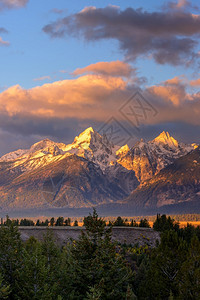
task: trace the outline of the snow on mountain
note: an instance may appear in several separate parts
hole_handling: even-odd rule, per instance
[[[102,136],[91,127],[89,127],[77,137],[75,137],[74,141],[71,145],[71,149],[67,151],[74,154],[75,154],[81,157],[83,157],[99,165],[102,170],[104,171],[106,167],[108,167],[112,161],[116,161],[116,150],[120,147],[114,145],[108,140],[106,135]]]
[[[158,137],[151,141],[145,142],[142,140],[136,143],[125,156],[122,156],[119,160],[118,158],[118,163],[130,170],[134,170],[137,177],[140,182],[151,178],[155,174],[156,174],[162,169],[168,165],[172,163],[178,158],[188,153],[196,148],[197,144],[187,145],[180,143],[176,140],[167,132],[162,132]]]
[[[45,139],[31,146],[30,149],[18,150],[7,154],[1,157],[0,161],[4,162],[8,161],[12,162],[11,168],[20,168],[23,172],[43,166],[54,161],[61,160],[67,156],[74,155],[84,158],[98,165],[102,171],[107,173],[110,172],[115,176],[113,166],[120,165],[125,169],[134,171],[137,177],[140,182],[148,179],[168,165],[174,162],[174,160],[186,154],[196,148],[197,144],[187,145],[179,142],[172,137],[169,133],[164,131],[152,141],[146,142],[143,140],[138,141],[131,149],[126,145],[120,147],[112,144],[104,134],[102,136],[91,127],[89,127],[73,140],[72,144],[56,143],[48,139]]]
[[[53,198],[52,200],[54,204],[59,206],[80,207],[120,201],[145,184],[145,180],[154,178],[157,173],[159,176],[161,170],[166,170],[166,166],[171,165],[179,158],[187,154],[197,147],[197,144],[188,145],[180,143],[176,140],[167,132],[163,132],[152,141],[146,142],[141,139],[130,149],[128,145],[120,147],[112,144],[105,135],[101,135],[90,126],[78,136],[74,140],[71,144],[56,143],[48,139],[45,139],[31,146],[30,149],[22,149],[6,154],[0,158],[0,188],[1,198],[4,203],[4,207],[18,207],[20,202],[20,207],[40,207],[45,204],[41,196],[43,189],[51,187],[51,179],[56,182],[62,181],[64,176],[65,185],[63,183],[55,194],[48,192]],[[71,196],[71,192],[76,193]]]
[[[28,148],[27,150],[23,149],[19,149],[19,150],[11,152],[2,156],[0,159],[0,161],[9,161],[14,160],[22,156],[28,152]]]

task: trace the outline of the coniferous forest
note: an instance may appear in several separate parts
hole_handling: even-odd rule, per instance
[[[156,247],[152,249],[147,246],[129,245],[116,243],[111,240],[112,226],[107,226],[104,220],[94,211],[92,215],[84,218],[84,224],[86,229],[76,241],[71,240],[65,247],[61,247],[56,244],[50,230],[43,236],[43,241],[39,241],[32,237],[26,242],[22,242],[18,228],[13,221],[9,221],[0,227],[0,299],[64,300],[73,299],[103,299],[129,300],[138,299],[151,300],[155,299],[166,300],[170,299],[191,300],[200,299],[200,228],[188,225],[184,228],[179,228],[179,224],[169,217],[158,215],[153,229],[161,232],[161,238]]]

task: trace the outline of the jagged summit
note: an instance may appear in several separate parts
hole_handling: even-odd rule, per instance
[[[91,127],[90,127],[86,129],[81,133],[80,132],[79,136],[76,136],[72,145],[78,145],[85,149],[88,149],[90,147],[90,143],[91,144],[102,138],[100,134],[97,132]]]
[[[128,145],[125,145],[121,147],[113,145],[112,141],[109,141],[106,135],[101,135],[90,126],[77,136],[72,143],[67,145],[62,143],[57,143],[47,138],[40,141],[34,144],[28,149],[15,151],[7,154],[1,157],[0,161],[16,161],[16,164],[21,165],[28,170],[29,170],[56,160],[62,160],[64,157],[74,155],[85,158],[99,166],[103,172],[112,164],[118,163],[127,169],[134,170],[138,179],[141,180],[147,179],[156,173],[179,157],[186,154],[194,149],[196,145],[187,145],[180,143],[173,138],[169,133],[164,131],[157,137],[154,140],[147,142],[142,139],[139,141],[130,149]]]
[[[160,135],[153,140],[153,142],[155,142],[159,144],[166,144],[171,147],[176,147],[176,149],[179,145],[178,141],[171,136],[170,136],[169,132],[167,132],[163,131]]]
[[[97,164],[102,168],[100,169],[104,169],[109,165],[111,160],[115,160],[116,153],[116,146],[115,146],[107,139],[106,135],[101,136],[100,134],[91,127],[89,127],[80,134],[79,136],[75,137],[74,141],[71,145],[71,150],[70,148],[69,152],[85,158]]]
[[[105,135],[101,135],[90,126],[77,136],[71,144],[57,143],[47,138],[34,144],[28,149],[15,151],[7,154],[0,158],[0,183],[1,199],[0,206],[6,208],[36,208],[46,207],[54,203],[55,207],[90,207],[104,203],[105,204],[121,200],[135,190],[140,181],[142,187],[146,179],[150,180],[159,174],[161,170],[173,163],[179,158],[187,154],[192,155],[194,149],[198,145],[178,143],[168,132],[163,132],[153,140],[147,142],[143,140],[138,141],[131,150],[127,144],[121,147],[115,146]],[[199,160],[199,151],[191,162],[196,165]],[[48,202],[42,195],[47,187]],[[57,185],[57,181],[62,183],[54,193],[51,193]],[[160,203],[164,203],[161,198]],[[194,167],[192,165],[191,173]]]

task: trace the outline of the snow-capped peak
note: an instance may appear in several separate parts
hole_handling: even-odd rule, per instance
[[[160,135],[153,140],[154,143],[159,144],[163,144],[167,145],[172,148],[177,148],[179,145],[178,141],[176,140],[171,136],[170,136],[169,132],[167,132],[163,131]]]
[[[119,156],[125,156],[130,150],[129,146],[127,144],[123,146],[118,150],[116,151],[116,155]]]
[[[91,127],[89,127],[80,134],[78,135],[80,136],[76,136],[72,145],[76,145],[86,150],[90,147],[90,145],[101,139],[101,136]]]
[[[74,142],[70,145],[71,149],[68,150],[69,153],[72,153],[85,158],[99,165],[103,171],[110,163],[110,161],[112,161],[116,160],[116,151],[119,147],[114,146],[107,138],[106,135],[101,135],[91,127],[89,127],[80,134],[79,136],[75,137]]]

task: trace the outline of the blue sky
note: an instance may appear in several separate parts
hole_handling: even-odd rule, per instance
[[[0,14],[1,18],[1,26],[5,27],[10,33],[2,35],[4,39],[10,42],[10,47],[0,47],[1,61],[0,86],[2,88],[18,84],[25,88],[30,88],[37,85],[34,79],[46,76],[50,76],[51,80],[48,79],[44,82],[51,82],[55,80],[70,78],[70,73],[77,68],[84,67],[92,63],[103,61],[124,60],[124,55],[119,49],[117,41],[110,41],[86,42],[81,39],[74,38],[69,36],[65,39],[50,39],[42,30],[44,25],[61,17],[67,14],[77,13],[86,6],[107,7],[108,1],[65,1],[61,0],[56,2],[51,0],[46,1],[30,0],[25,7],[11,10],[5,10]],[[149,80],[149,84],[155,84],[181,74],[186,74],[191,77],[194,69],[181,66],[174,67],[167,65],[158,65],[150,60],[139,59],[137,62],[133,62],[132,65],[138,67],[138,71],[141,76],[145,76]],[[111,2],[108,4],[120,6],[122,10],[128,7],[138,8],[142,7],[145,10],[150,11],[159,10],[166,1],[131,1],[119,1]],[[54,8],[63,11],[60,15],[53,12]],[[192,1],[193,5],[198,5],[198,1]],[[64,74],[58,71],[66,70]]]
[[[198,120],[200,97],[199,92],[199,36],[198,25],[200,21],[198,0],[160,1],[129,0],[123,1],[92,1],[84,0],[66,1],[16,0],[16,5],[11,5],[11,0],[0,0],[0,36],[3,41],[0,45],[1,68],[0,77],[0,137],[2,141],[0,145],[0,154],[21,147],[26,147],[39,139],[48,137],[57,140],[69,141],[73,136],[88,126],[98,124],[105,121],[98,114],[98,110],[104,112],[109,108],[105,118],[111,116],[112,97],[116,97],[117,108],[121,106],[120,99],[127,96],[130,89],[142,89],[160,112],[159,116],[146,122],[142,128],[139,137],[152,138],[160,131],[170,129],[171,133],[187,142],[198,141],[199,124]],[[141,29],[136,28],[132,24],[131,16],[126,26],[132,26],[135,36],[141,44],[138,47],[146,43],[141,53],[138,49],[136,54],[137,42],[133,45],[122,37],[119,32],[115,32],[115,26],[120,28],[120,24],[116,24],[112,14],[121,13],[122,29],[127,30],[124,26],[123,12],[128,9],[133,16],[137,8],[141,22]],[[166,19],[170,16],[175,28],[169,28],[172,33],[167,33],[168,23],[162,24],[162,18],[158,19],[158,32],[163,25],[163,39],[160,32],[152,47],[144,40],[149,37],[145,35],[141,41],[139,35],[143,36],[143,30],[148,33],[148,19],[153,20],[154,13],[164,15]],[[102,36],[95,37],[95,30],[92,37],[88,38],[86,34],[91,34],[90,29],[87,25],[87,11],[82,14],[86,17],[83,24],[83,28],[80,28],[76,18],[80,11],[90,6],[95,7],[95,13],[99,16],[101,24],[96,24],[94,19],[94,29],[103,28]],[[125,77],[110,72],[109,79],[101,71],[96,72],[96,64],[103,62],[117,62],[125,63],[120,68],[131,68],[135,70],[133,75]],[[171,62],[170,54],[165,54],[165,41],[167,46],[168,40],[172,43],[169,51],[174,55],[177,47],[180,55],[187,59],[186,55],[190,56],[191,63],[177,62]],[[181,15],[192,23],[188,24],[189,32],[186,27],[183,33],[176,19]],[[80,72],[77,77],[72,74],[73,70],[84,68],[93,64],[92,71]],[[105,24],[102,14],[108,14],[108,23],[112,22],[112,37],[109,37],[109,26]],[[65,98],[63,89],[59,90],[58,86],[54,84],[57,80],[66,85],[66,93],[70,94]],[[58,27],[61,22],[65,33],[61,36],[52,37],[53,32],[59,33]],[[93,95],[92,100],[87,97],[90,90],[86,93],[89,83],[91,91],[99,89],[98,93]],[[62,108],[57,109],[61,102],[65,104],[70,113],[62,114]],[[78,90],[80,101],[76,99],[72,85],[71,79]],[[95,105],[91,114],[85,112],[93,101]],[[183,49],[173,44],[175,40],[179,43],[183,37]],[[155,58],[158,53],[154,46],[158,42],[159,54],[159,59]],[[67,28],[63,20],[67,20],[72,28]],[[159,63],[163,50],[164,63]],[[32,108],[31,113],[25,109],[26,105]],[[42,88],[45,83],[53,84],[48,87]],[[50,30],[44,30],[45,26],[51,26]],[[126,53],[136,56],[127,58]],[[73,111],[77,106],[77,117]],[[21,128],[35,128],[25,131]],[[60,135],[59,130],[68,133]],[[157,28],[151,30],[157,34]],[[110,88],[112,95],[106,92]],[[84,113],[79,115],[79,108]],[[133,34],[129,31],[129,38]],[[101,103],[108,103],[106,107]],[[106,65],[109,70],[112,66]],[[105,10],[110,5],[110,10]],[[36,89],[41,85],[41,90]],[[188,38],[188,50],[186,40]],[[110,84],[109,88],[106,83]]]

